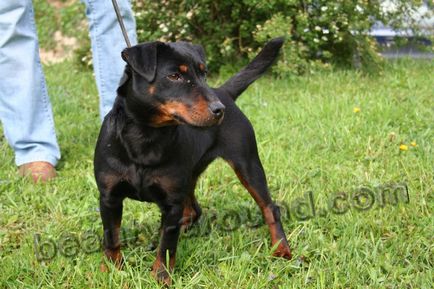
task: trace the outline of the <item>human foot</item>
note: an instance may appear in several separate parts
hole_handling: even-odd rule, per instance
[[[35,161],[37,162],[32,162],[24,164],[20,166],[18,172],[20,176],[25,177],[30,177],[33,181],[35,183],[39,182],[39,181],[44,183],[51,179],[55,178],[56,176],[56,171],[53,165],[47,162],[39,161]]]

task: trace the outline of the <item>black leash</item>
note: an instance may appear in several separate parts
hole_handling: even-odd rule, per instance
[[[127,46],[129,48],[131,47],[131,43],[130,43],[124,23],[120,12],[119,7],[116,1],[117,0],[112,0],[112,2],[120,27]]]

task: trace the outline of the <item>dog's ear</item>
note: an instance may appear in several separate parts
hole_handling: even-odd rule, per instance
[[[121,55],[124,61],[126,61],[133,71],[134,71],[143,77],[149,82],[151,82],[155,79],[157,64],[157,51],[162,42],[155,41],[157,42],[149,42],[133,46],[134,47],[127,48],[122,51]]]
[[[117,93],[119,96],[123,96],[127,95],[126,92],[126,88],[128,81],[131,77],[131,68],[128,66],[126,66],[124,70],[124,72],[118,85],[117,92]]]
[[[198,45],[194,44],[193,46],[196,51],[200,57],[202,62],[205,63],[206,61],[206,56],[204,48],[200,45]]]

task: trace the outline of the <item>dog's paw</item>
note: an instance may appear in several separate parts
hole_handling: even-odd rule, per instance
[[[190,228],[198,222],[200,215],[192,208],[186,207],[188,208],[184,208],[183,216],[181,222],[181,231],[184,232],[188,231]]]
[[[170,275],[164,266],[155,266],[155,263],[152,269],[151,274],[159,283],[160,283],[165,286],[171,286],[172,282]]]
[[[286,259],[289,260],[293,257],[292,256],[290,248],[287,242],[280,242],[276,249],[273,253],[273,256],[277,257],[281,257]]]
[[[100,272],[101,272],[105,273],[109,271],[108,267],[107,266],[104,262],[105,261],[101,262],[100,267]]]
[[[191,221],[189,222],[183,222],[180,229],[182,233],[185,233],[189,231],[195,224],[195,222],[191,222]]]
[[[109,265],[108,265],[106,260],[105,260],[100,263],[100,272],[101,272],[105,273],[110,271],[110,269]],[[123,261],[119,263],[114,263],[116,269],[118,270],[122,270],[123,266]]]
[[[108,272],[109,268],[107,262],[109,262],[113,263],[116,269],[121,270],[122,270],[124,262],[120,249],[115,250],[105,249],[104,254],[106,258],[101,262],[100,267],[100,271],[103,272]]]

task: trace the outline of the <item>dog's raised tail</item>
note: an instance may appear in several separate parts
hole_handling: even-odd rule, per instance
[[[272,65],[274,61],[277,57],[280,49],[284,42],[284,37],[281,37],[270,40],[260,52],[249,64],[236,74],[224,83],[219,89],[229,94],[234,100],[252,83],[257,79]]]

